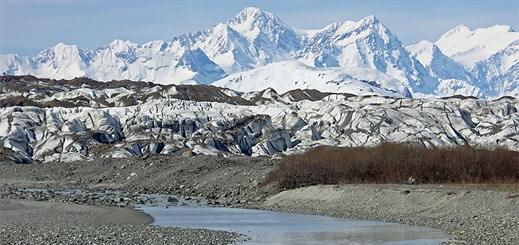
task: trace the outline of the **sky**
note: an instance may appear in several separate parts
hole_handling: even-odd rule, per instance
[[[128,40],[140,44],[155,40],[170,41],[176,34],[200,31],[218,23],[224,23],[231,19],[246,7],[257,7],[264,11],[273,13],[294,29],[320,29],[334,22],[357,21],[373,14],[388,28],[397,35],[404,45],[415,44],[422,40],[435,41],[450,29],[462,24],[472,29],[490,27],[496,25],[507,25],[519,32],[519,0],[478,0],[474,1],[464,0],[356,0],[352,1],[344,0],[268,0],[258,1],[236,0],[92,0],[85,1],[75,0],[0,0],[0,53],[14,53],[25,56],[35,56],[41,51],[62,42],[71,45],[93,50],[106,45],[116,39]]]

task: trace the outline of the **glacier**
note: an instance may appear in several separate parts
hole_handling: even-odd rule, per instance
[[[166,85],[151,83],[125,81],[101,82],[86,78],[67,80],[44,79],[31,76],[2,76],[0,80],[0,144],[2,148],[1,157],[21,163],[84,160],[109,157],[131,157],[152,154],[179,154],[188,150],[198,154],[221,156],[241,155],[254,156],[296,154],[321,145],[350,147],[361,146],[374,146],[383,142],[408,142],[428,147],[439,147],[468,145],[487,148],[502,147],[519,151],[519,100],[512,97],[505,97],[495,100],[458,96],[442,98],[408,98],[404,96],[357,95],[349,93],[329,93],[311,89],[298,89],[280,93],[270,88],[261,91],[241,92],[226,88],[204,85]]]

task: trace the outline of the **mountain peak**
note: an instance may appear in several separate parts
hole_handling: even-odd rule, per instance
[[[54,53],[66,53],[70,54],[77,53],[79,52],[79,48],[75,45],[69,45],[62,43],[64,42],[60,42],[53,47],[47,49],[41,52],[40,52],[39,56],[40,55],[51,52]]]
[[[121,45],[119,44],[124,43],[124,41],[120,39],[115,39],[109,44],[112,45]]]
[[[68,46],[68,45],[62,42],[60,42],[54,46],[56,47],[60,48],[58,47],[63,47]]]
[[[255,16],[255,15],[263,13],[264,12],[260,9],[255,7],[247,7],[243,9],[240,13],[241,14],[245,14],[249,16]]]
[[[124,41],[120,39],[116,39],[109,44],[109,45],[113,47],[116,46],[126,45],[125,46],[133,45],[135,44],[128,40],[126,41]]]
[[[513,30],[510,26],[506,25],[497,25],[493,26],[486,29],[490,30],[500,33],[515,32],[515,30]]]
[[[414,46],[421,49],[427,49],[433,51],[437,49],[436,45],[433,43],[427,40],[422,40],[424,41],[420,41],[418,44],[412,45],[410,46]]]
[[[372,30],[370,31],[379,30],[384,27],[382,23],[373,15],[370,15],[358,21],[349,21],[333,23],[325,27],[323,30],[344,34],[352,32],[352,31],[357,32],[361,32],[367,30]]]
[[[233,18],[230,22],[231,23],[241,24],[251,22],[253,22],[258,19],[263,18],[272,19],[276,17],[271,13],[265,12],[259,9],[259,8],[252,7],[248,7],[244,9]]]
[[[126,52],[129,50],[138,46],[138,44],[130,42],[129,40],[125,41],[124,41],[120,39],[115,39],[115,40],[111,42],[108,46],[111,49],[116,52]]]
[[[73,49],[77,49],[77,46],[75,45],[68,45],[62,42],[59,42],[59,43],[55,45],[52,49],[56,50],[71,49],[71,48]]]
[[[508,26],[504,25],[496,25],[491,27],[472,30],[463,25],[459,25],[440,37],[435,43],[441,50],[444,54],[465,65],[471,66],[480,61],[488,58],[493,54],[505,48],[514,41],[519,40],[519,35]]]
[[[370,15],[356,22],[354,22],[348,21],[344,22],[343,27],[340,28],[343,29],[346,27],[353,29],[366,30],[370,29],[372,30],[376,30],[387,29],[374,15]]]
[[[280,25],[285,28],[289,28],[285,23],[272,13],[266,12],[254,7],[247,7],[241,11],[241,12],[228,22],[229,25],[235,29],[237,28],[240,29],[238,26],[242,26],[243,28],[251,30],[255,28],[260,26],[271,25]]]
[[[459,25],[454,28],[450,30],[440,37],[440,39],[444,39],[449,37],[452,36],[471,36],[479,34],[484,34],[484,36],[503,35],[508,35],[505,33],[515,32],[510,26],[506,25],[497,25],[486,28],[480,28],[473,30],[472,30],[468,27],[464,25]]]
[[[452,35],[456,33],[470,32],[471,31],[470,28],[464,25],[459,25],[454,28],[450,30],[443,35],[447,36]]]
[[[368,16],[361,21],[364,23],[370,23],[374,24],[379,23],[379,21],[374,15],[370,15]]]
[[[289,52],[295,49],[299,46],[299,38],[293,29],[276,16],[274,14],[263,11],[257,8],[250,7],[243,9],[240,13],[227,23],[228,26],[253,43],[268,43],[281,49],[285,52]],[[255,53],[263,47],[257,47],[251,52]]]
[[[437,54],[438,52],[442,53],[441,52],[435,44],[429,41],[424,40],[424,41],[419,42],[418,44],[407,46],[406,48],[411,54],[413,56],[419,60],[422,64],[429,67],[433,59]]]

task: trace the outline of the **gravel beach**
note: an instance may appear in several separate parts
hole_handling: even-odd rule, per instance
[[[120,208],[135,212],[129,208],[131,202],[147,202],[136,197],[136,193],[151,193],[174,194],[180,198],[186,196],[198,196],[206,199],[207,204],[230,207],[243,207],[367,220],[375,220],[430,227],[443,230],[463,244],[519,244],[519,189],[517,185],[501,188],[484,189],[479,186],[435,186],[396,184],[392,185],[362,185],[316,186],[280,192],[275,184],[265,186],[261,184],[270,171],[277,166],[278,160],[267,158],[234,157],[226,158],[203,156],[190,157],[150,155],[132,159],[100,159],[84,162],[23,165],[0,162],[0,244],[219,244],[230,244],[238,235],[234,233],[215,231],[158,227],[146,225],[145,217],[126,223],[107,218],[106,211]],[[29,196],[17,188],[74,189],[97,191],[125,191],[125,195],[106,198],[92,194],[60,197],[52,192]],[[94,206],[100,210],[96,211],[70,208],[62,203],[72,203],[82,206]],[[37,208],[28,208],[27,200],[51,203]],[[31,210],[22,212],[12,210]]]
[[[165,228],[147,225],[152,219],[145,214],[138,211],[126,208],[119,208],[43,202],[25,201],[0,199],[0,244],[229,244],[239,236],[235,233],[197,229]]]

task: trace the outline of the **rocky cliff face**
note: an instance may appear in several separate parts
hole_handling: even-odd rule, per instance
[[[160,85],[149,83],[123,81],[108,83],[97,82],[89,79],[61,80],[40,79],[29,76],[19,77],[5,76],[0,79],[0,143],[3,147],[3,156],[20,162],[47,161],[66,161],[107,157],[126,157],[147,154],[174,154],[188,149],[198,154],[217,155],[255,155],[291,154],[322,145],[345,146],[371,146],[384,141],[413,142],[427,147],[438,146],[455,146],[467,144],[486,147],[501,146],[515,150],[519,149],[519,100],[507,96],[498,100],[485,100],[461,97],[438,99],[416,99],[325,93],[314,90],[293,90],[281,95],[270,89],[251,93],[243,93],[223,88],[197,85]]]

